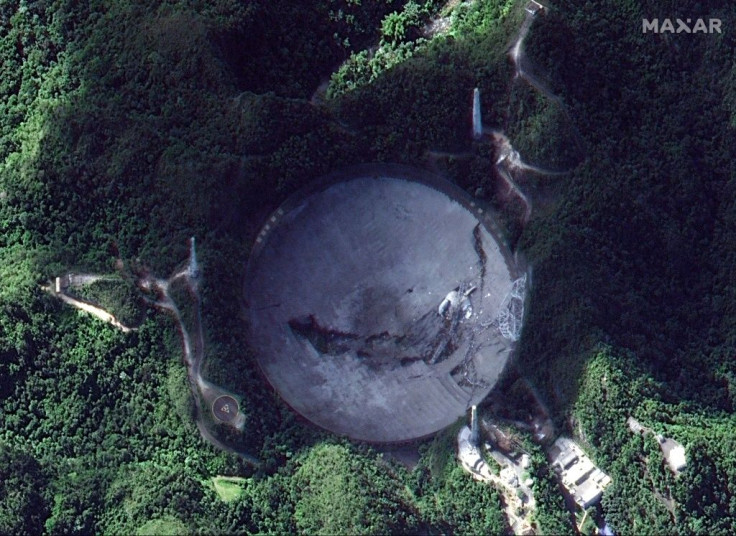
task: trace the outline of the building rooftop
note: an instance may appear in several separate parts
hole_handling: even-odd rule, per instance
[[[577,454],[573,451],[568,451],[565,456],[560,459],[558,463],[561,469],[568,469],[574,463],[578,460]]]
[[[590,479],[585,481],[575,489],[575,501],[584,509],[585,509],[599,501],[602,496],[603,490]]]
[[[610,477],[597,467],[592,461],[572,439],[561,437],[549,448],[549,454],[552,459],[552,464],[559,468],[560,478],[563,485],[573,497],[576,503],[584,509],[600,500],[604,489],[611,481]]]
[[[627,424],[630,430],[634,433],[640,433],[644,431],[644,427],[634,418],[630,416],[627,420]]]
[[[563,480],[573,485],[578,485],[584,481],[593,471],[595,467],[589,459],[582,459],[570,466],[564,474]]]
[[[676,473],[681,472],[686,466],[687,462],[685,449],[682,445],[671,439],[665,438],[660,444],[664,457],[671,470]]]
[[[526,11],[532,15],[536,15],[537,14],[544,9],[543,5],[533,0],[528,3],[526,7],[525,6]]]

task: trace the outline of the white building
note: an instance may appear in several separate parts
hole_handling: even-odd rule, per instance
[[[581,508],[585,509],[601,500],[604,489],[611,483],[610,477],[600,470],[571,438],[559,437],[550,448],[549,453],[552,460],[552,465],[560,476],[562,484]]]

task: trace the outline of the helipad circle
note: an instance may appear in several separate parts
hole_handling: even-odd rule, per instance
[[[223,395],[215,399],[212,405],[212,411],[214,416],[219,420],[223,422],[230,423],[237,417],[239,410],[239,406],[235,398],[228,395]]]
[[[245,287],[250,342],[265,375],[284,400],[299,413],[323,428],[355,439],[376,442],[399,442],[427,436],[447,426],[484,398],[498,380],[515,342],[498,323],[513,312],[508,299],[520,274],[503,244],[494,236],[492,220],[460,188],[422,171],[400,166],[382,165],[360,168],[349,175],[335,176],[282,206],[269,219],[259,235],[249,263]]]

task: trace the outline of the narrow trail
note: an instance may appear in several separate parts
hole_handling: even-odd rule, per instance
[[[503,163],[508,167],[510,171],[528,171],[547,176],[557,176],[566,175],[568,171],[553,171],[526,163],[522,160],[519,152],[513,148],[509,139],[502,131],[488,128],[484,128],[483,133],[491,136],[495,145],[498,149],[498,157],[495,165]]]
[[[536,502],[533,492],[524,482],[524,469],[511,459],[497,450],[487,451],[488,455],[504,470],[511,469],[515,475],[518,482],[518,488],[509,482],[508,477],[503,479],[502,474],[494,474],[481,453],[481,447],[473,445],[470,439],[471,430],[466,426],[459,431],[457,438],[457,456],[462,468],[476,480],[488,483],[494,486],[502,496],[503,510],[510,528],[517,534],[528,534],[533,528],[532,514],[536,507]],[[529,501],[525,504],[517,494],[518,489],[522,491]],[[520,515],[521,510],[526,513]]]
[[[524,42],[535,18],[544,8],[535,2],[530,2],[526,15],[514,42],[509,51],[509,56],[514,66],[514,79],[519,78],[525,81],[535,90],[557,105],[564,115],[570,120],[572,133],[580,149],[584,151],[584,145],[581,134],[574,125],[568,107],[561,97],[552,92],[542,79],[533,73],[533,68],[529,68],[529,61],[524,48]],[[533,170],[547,175],[564,174],[568,172],[553,172],[539,168],[534,168]],[[536,4],[536,8],[530,9],[531,4]]]
[[[537,14],[527,11],[526,16],[521,26],[514,43],[510,50],[509,55],[515,68],[514,78],[520,78],[524,80],[528,83],[535,89],[551,100],[561,105],[563,104],[562,99],[556,95],[548,88],[544,84],[540,79],[523,66],[527,60],[527,58],[524,52],[524,42],[528,34],[532,24]]]
[[[521,189],[514,178],[515,174],[522,177],[527,173],[534,173],[546,176],[557,176],[566,174],[570,171],[555,171],[532,165],[523,161],[518,151],[514,149],[509,139],[503,131],[482,126],[478,89],[474,94],[473,117],[473,131],[475,139],[490,138],[496,150],[498,156],[495,164],[498,175],[506,184],[509,192],[516,196],[525,207],[521,223],[526,224],[531,218],[533,206],[531,200]],[[525,67],[526,57],[524,50],[524,42],[536,16],[543,8],[540,4],[530,3],[526,9],[526,15],[512,45],[509,50],[509,56],[514,66],[513,80],[519,78],[525,80],[537,91],[560,106],[567,113],[561,98],[555,95],[535,76]]]
[[[524,206],[524,214],[522,223],[526,224],[532,216],[532,203],[528,196],[524,193],[513,178],[514,173],[520,173],[531,172],[547,176],[564,175],[568,172],[553,171],[526,163],[522,160],[519,152],[514,149],[509,139],[503,131],[482,126],[479,92],[477,87],[474,92],[473,113],[473,136],[477,141],[486,138],[490,138],[496,150],[498,157],[495,164],[498,174],[507,185],[508,191],[520,199]],[[528,12],[515,43],[511,50],[511,54],[517,66],[515,77],[524,75],[517,63],[521,59],[523,41],[535,16]],[[437,164],[438,158],[470,158],[474,156],[472,152],[461,153],[427,150],[425,155],[433,169],[439,171]]]
[[[80,274],[70,273],[61,277],[57,277],[53,283],[47,286],[42,286],[41,288],[62,300],[64,302],[78,309],[93,315],[103,321],[109,323],[122,331],[126,333],[137,330],[137,328],[126,326],[117,318],[106,310],[91,303],[75,298],[67,293],[67,289],[72,288],[85,286],[101,280],[116,281],[116,277],[94,274]]]
[[[523,69],[521,65],[522,57],[522,50],[523,42],[527,35],[534,19],[535,15],[528,12],[523,22],[516,39],[511,49],[510,54],[516,68],[516,76],[523,76]]]
[[[97,281],[113,281],[117,278],[111,276],[107,276],[96,274],[69,274],[66,276],[68,283],[68,287],[72,288],[75,287],[79,287],[91,284]]]
[[[237,455],[255,466],[259,466],[260,462],[257,458],[247,453],[236,450],[217,439],[207,426],[204,416],[209,409],[203,406],[203,399],[209,403],[227,392],[204,379],[201,372],[204,355],[204,334],[201,316],[201,302],[199,292],[201,272],[197,261],[194,237],[190,243],[190,254],[187,266],[166,280],[147,275],[137,282],[143,290],[154,292],[158,295],[156,299],[143,297],[147,303],[174,316],[182,339],[184,361],[187,367],[189,384],[195,404],[195,421],[200,434],[204,439],[220,449]],[[78,286],[104,279],[114,279],[109,276],[90,274],[69,274],[57,279],[56,287],[50,286],[43,288],[70,305],[90,313],[127,333],[136,329],[125,326],[112,315],[103,309],[72,298],[60,290],[60,280],[73,281],[64,287]],[[180,279],[184,280],[194,304],[194,318],[190,333],[182,317],[180,310],[170,295],[169,289],[174,282]],[[241,414],[231,424],[242,431],[246,419]]]
[[[326,93],[330,82],[330,77],[322,80],[318,86],[311,95],[309,99],[310,104],[314,106],[318,106],[323,104],[325,100]]]
[[[78,309],[85,311],[102,320],[116,327],[126,333],[137,330],[137,328],[129,327],[123,324],[114,316],[103,309],[88,303],[76,299],[62,293],[58,293],[52,292],[61,300]]]
[[[176,273],[167,280],[149,277],[142,282],[142,286],[157,290],[161,298],[152,304],[173,314],[177,322],[182,338],[184,353],[184,360],[187,366],[190,386],[195,403],[196,412],[195,419],[200,434],[203,438],[222,450],[236,454],[253,465],[260,466],[260,461],[250,454],[236,450],[216,438],[208,428],[204,419],[204,414],[209,408],[203,408],[202,399],[212,401],[219,396],[226,393],[221,389],[203,378],[201,372],[204,355],[204,335],[201,314],[201,302],[199,292],[199,287],[201,274],[196,255],[195,240],[192,236],[190,243],[190,255],[187,267]],[[178,308],[170,296],[169,291],[171,284],[182,278],[186,283],[191,297],[194,302],[195,308],[192,330],[193,338],[187,329]],[[240,419],[235,421],[234,426],[242,431],[244,424],[244,418],[239,414]]]

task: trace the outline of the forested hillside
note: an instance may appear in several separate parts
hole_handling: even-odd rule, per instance
[[[604,516],[620,532],[732,533],[735,516],[733,411],[736,400],[734,277],[736,234],[736,67],[733,8],[725,2],[553,2],[535,21],[525,45],[531,67],[560,100],[548,98],[516,79],[506,52],[524,17],[523,1],[319,0],[306,5],[290,0],[7,1],[0,3],[0,533],[418,533],[492,534],[505,531],[498,493],[463,474],[454,463],[452,430],[429,442],[412,472],[363,445],[354,445],[312,428],[282,404],[259,373],[244,337],[239,293],[250,247],[258,228],[281,200],[304,184],[342,165],[374,161],[405,162],[439,171],[501,214],[512,247],[523,252],[533,268],[533,284],[516,368],[533,379],[561,426],[578,435],[615,484],[601,505]],[[219,426],[214,433],[228,444],[261,460],[257,467],[204,441],[196,428],[178,332],[170,316],[135,302],[131,282],[146,272],[165,278],[187,259],[189,236],[196,236],[203,270],[202,297],[207,379],[243,397],[244,434]],[[507,133],[526,160],[564,173],[522,183],[539,207],[523,226],[519,206],[496,188],[493,148],[470,140],[472,88],[481,87],[484,123]],[[60,303],[39,286],[68,271],[116,274],[123,288],[90,287],[91,297],[114,300],[139,329],[126,334]],[[678,440],[688,449],[688,469],[676,479],[667,472],[655,443],[630,434],[625,423],[630,414]],[[723,34],[642,34],[641,19],[721,17]],[[541,529],[566,527],[559,500],[540,506]],[[235,476],[228,496],[216,487],[217,476]],[[443,31],[425,31],[431,20],[444,22]],[[551,479],[537,484],[552,494]]]
[[[354,116],[335,115],[340,103],[308,100],[349,55],[388,40],[391,47],[409,46],[438,5],[398,1],[329,0],[308,7],[289,1],[65,2],[4,2],[0,8],[1,39],[0,114],[0,301],[0,533],[152,533],[217,532],[336,533],[446,531],[497,533],[504,530],[498,494],[448,467],[419,481],[369,448],[349,445],[304,424],[285,408],[263,380],[246,348],[238,294],[254,232],[268,213],[295,188],[341,165],[397,157],[411,138],[394,139],[383,158],[376,136]],[[189,236],[196,236],[204,275],[202,294],[208,379],[244,397],[245,434],[219,427],[214,432],[233,446],[262,460],[256,467],[203,441],[193,421],[193,405],[181,356],[181,343],[172,318],[149,307],[141,318],[129,294],[131,282],[146,272],[165,277],[186,261]],[[115,274],[123,286],[102,282],[79,291],[88,299],[115,303],[139,330],[126,334],[62,304],[39,287],[67,271]],[[463,107],[456,109],[443,93],[420,96],[429,117],[442,107],[454,114],[426,131],[429,141],[444,137],[436,132],[464,133],[465,95],[462,87],[446,88]],[[217,492],[217,476],[243,477],[230,482],[231,496]],[[404,94],[394,113],[404,115],[418,98]],[[499,8],[489,5],[480,10],[495,25]],[[404,66],[404,77],[423,78]],[[467,508],[485,510],[479,519]]]
[[[529,44],[530,54],[555,80],[578,121],[584,125],[588,159],[563,182],[564,208],[533,224],[525,240],[537,261],[535,271],[542,281],[532,306],[557,313],[533,315],[532,323],[549,318],[549,327],[529,324],[528,335],[544,345],[527,345],[525,355],[544,360],[549,352],[575,354],[585,333],[634,351],[658,378],[669,382],[679,397],[692,398],[718,409],[731,410],[734,404],[728,389],[712,389],[714,383],[727,384],[729,361],[721,358],[734,345],[728,328],[733,320],[730,296],[732,234],[734,133],[727,97],[733,90],[729,76],[734,57],[734,33],[719,34],[642,34],[641,19],[696,12],[730,21],[731,12],[704,4],[674,8],[652,5],[626,9],[612,2],[605,5],[578,7],[562,4],[534,27]],[[575,393],[561,393],[561,402],[567,402]],[[590,20],[590,26],[574,24],[577,20]],[[621,65],[604,70],[601,65]],[[557,342],[550,347],[548,336]]]
[[[679,3],[645,2],[637,6],[620,2],[587,3],[555,2],[555,7],[533,27],[528,43],[532,61],[565,100],[582,131],[587,155],[584,163],[562,182],[559,209],[532,222],[521,242],[533,261],[535,281],[520,360],[534,374],[561,417],[573,412],[571,431],[579,435],[614,483],[603,500],[603,513],[613,528],[624,533],[728,533],[734,530],[733,446],[736,439],[734,424],[734,257],[734,150],[736,146],[733,116],[734,8],[722,2]],[[676,480],[665,465],[654,437],[642,438],[628,431],[626,420],[631,415],[684,444],[689,466]],[[721,18],[723,34],[643,34],[642,18]]]

